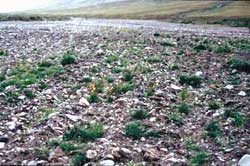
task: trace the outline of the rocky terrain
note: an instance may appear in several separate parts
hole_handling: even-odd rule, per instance
[[[250,146],[250,115],[249,111],[250,91],[250,35],[247,28],[237,28],[175,24],[154,21],[106,20],[87,20],[76,19],[69,21],[41,22],[0,22],[0,165],[44,165],[48,164],[69,165],[98,165],[105,166],[122,165],[131,166],[154,165],[214,165],[218,166],[229,165],[235,165],[249,162]]]

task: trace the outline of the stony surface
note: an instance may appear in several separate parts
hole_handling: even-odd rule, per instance
[[[16,85],[11,85],[3,89],[0,94],[0,164],[21,164],[25,165],[48,164],[70,164],[76,153],[75,151],[67,152],[59,146],[54,147],[49,142],[53,139],[62,140],[63,134],[76,124],[81,125],[97,122],[104,124],[105,132],[104,136],[93,141],[84,142],[84,147],[79,150],[87,155],[88,163],[106,165],[136,165],[191,165],[198,153],[196,147],[210,156],[203,162],[208,165],[235,165],[243,155],[250,153],[249,127],[250,117],[249,111],[250,91],[250,75],[230,68],[227,64],[227,60],[232,57],[239,57],[249,61],[249,48],[237,45],[243,39],[250,43],[247,28],[238,28],[182,25],[151,21],[89,20],[75,20],[62,22],[0,22],[0,49],[8,50],[8,56],[0,56],[0,71],[7,75],[3,82],[10,80],[14,76],[10,74],[19,66],[32,67],[33,70],[42,60],[51,61],[53,65],[62,67],[63,71],[59,74],[44,78],[28,85],[26,89],[31,90],[35,96],[31,98]],[[139,109],[146,110],[151,116],[141,120],[140,122],[159,132],[161,137],[143,137],[139,139],[134,139],[126,135],[125,126],[134,120],[131,116],[132,112]],[[115,84],[125,83],[130,76],[125,77],[118,69],[127,69],[132,71],[132,81],[135,87],[130,91],[112,96],[111,91]],[[202,77],[201,87],[194,87],[179,83],[179,79],[181,75],[186,73]],[[221,134],[216,139],[208,137],[206,127],[212,121],[217,121],[221,129]],[[66,66],[60,64],[62,57],[67,50],[72,50],[77,57],[77,62]],[[97,87],[94,83],[98,80],[103,80],[104,84],[102,92],[98,93],[99,102],[94,103],[88,98]],[[232,46],[231,52],[216,53],[215,49],[229,42]],[[178,112],[178,106],[184,101],[190,105],[191,109],[187,114]],[[200,43],[208,43],[212,50],[195,50]],[[225,117],[225,111],[229,110],[237,110],[237,116]],[[215,109],[208,104],[215,101],[220,103],[220,108]],[[111,62],[107,59],[114,54],[118,59]],[[235,118],[244,117],[244,122],[235,122]],[[86,82],[87,77],[92,77],[92,81]],[[12,92],[19,92],[18,98]],[[109,96],[113,97],[111,102]],[[187,94],[183,93],[187,89]]]

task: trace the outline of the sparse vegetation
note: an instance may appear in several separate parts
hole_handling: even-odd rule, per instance
[[[72,128],[67,132],[63,135],[63,139],[66,141],[74,140],[76,141],[85,142],[94,140],[98,138],[100,138],[104,135],[104,131],[103,126],[102,124],[95,123],[93,124],[89,124],[87,127],[75,126]]]
[[[61,64],[64,66],[76,63],[77,61],[77,59],[73,52],[69,51],[67,51],[66,55],[65,53],[61,61]]]
[[[194,88],[200,87],[200,86],[202,82],[202,78],[195,75],[189,75],[185,74],[187,75],[181,75],[180,77],[180,81],[178,81],[182,84],[191,85],[189,86],[196,87]]]
[[[143,110],[135,110],[132,114],[132,118],[134,119],[141,120],[146,118],[150,116],[150,115],[147,111]]]
[[[193,157],[192,162],[193,165],[196,166],[204,165],[205,164],[209,161],[210,157],[210,155],[206,152],[203,151],[199,152]]]
[[[213,121],[209,122],[209,123],[206,127],[207,135],[212,138],[216,138],[221,136],[222,134],[222,133],[219,123],[215,121]]]
[[[8,56],[8,51],[6,50],[0,50],[0,57],[3,56]]]
[[[217,110],[217,109],[221,108],[221,104],[217,102],[213,101],[215,102],[210,102],[209,105],[209,109],[213,110]]]
[[[183,113],[188,114],[191,110],[190,111],[190,106],[189,105],[185,103],[181,103],[178,107],[178,111],[181,113]]]
[[[87,163],[87,158],[85,154],[79,153],[75,155],[73,160],[72,163],[73,166],[78,166],[83,165]]]
[[[237,69],[239,71],[243,72],[250,73],[250,62],[248,61],[242,60],[237,58],[233,58],[229,60],[228,63],[232,69]]]

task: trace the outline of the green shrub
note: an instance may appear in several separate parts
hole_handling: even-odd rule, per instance
[[[159,32],[155,32],[153,35],[156,37],[160,37],[160,33]]]
[[[221,107],[220,103],[216,102],[210,102],[209,105],[209,109],[212,110],[216,110],[220,108]]]
[[[124,69],[123,74],[122,80],[124,81],[128,81],[126,82],[132,81],[133,77],[134,77],[131,71],[127,70],[125,70]]]
[[[191,110],[190,111],[190,106],[189,105],[185,103],[180,103],[182,104],[178,106],[178,110],[181,114],[182,113],[188,114]]]
[[[37,156],[39,160],[47,160],[49,156],[49,150],[46,148],[42,148],[44,149],[37,149],[36,152]]]
[[[243,115],[242,115],[238,112],[235,110],[225,110],[224,115],[225,118],[232,118],[233,120],[233,125],[238,126],[238,127],[243,125],[245,120]]]
[[[121,83],[119,84],[114,84],[110,90],[109,93],[110,95],[114,95],[117,96],[125,93],[129,91],[132,91],[134,88],[134,84],[130,83]]]
[[[212,121],[206,126],[205,130],[207,131],[207,135],[212,138],[215,138],[221,136],[222,133],[219,123],[214,121]]]
[[[6,92],[4,98],[7,103],[18,103],[20,100],[18,97],[21,95],[17,92]]]
[[[176,46],[176,43],[169,41],[162,41],[161,43],[160,41],[160,45],[165,46],[170,46],[171,47]]]
[[[231,58],[228,62],[228,63],[232,69],[237,69],[239,71],[243,72],[250,73],[250,63],[249,61],[245,61],[237,58]]]
[[[94,93],[91,93],[89,97],[86,99],[91,103],[97,103],[101,101],[97,94],[98,93],[92,92]]]
[[[63,66],[73,64],[77,62],[77,59],[75,55],[71,54],[68,52],[68,53],[64,55],[61,61],[61,63]]]
[[[143,110],[137,110],[132,113],[132,118],[134,119],[141,120],[149,117],[150,115],[147,111]]]
[[[193,157],[192,161],[191,161],[194,166],[199,166],[204,165],[209,161],[210,157],[208,153],[206,152],[199,152]]]
[[[119,73],[123,71],[123,68],[119,67],[114,67],[113,69],[112,67],[112,72],[115,73]]]
[[[86,164],[87,162],[87,158],[85,154],[79,153],[75,155],[72,161],[72,165],[75,166],[82,166]]]
[[[95,88],[95,92],[98,93],[103,93],[104,89],[104,81],[100,79],[101,80],[97,80],[94,84]]]
[[[108,82],[109,83],[113,83],[114,82],[114,78],[112,77],[108,77],[106,78]]]
[[[25,89],[23,92],[26,97],[30,98],[34,98],[36,96],[33,91],[29,89]]]
[[[178,113],[171,113],[169,117],[170,120],[177,125],[182,125],[183,123],[183,117]]]
[[[95,140],[95,139],[100,138],[104,135],[104,132],[103,125],[96,123],[95,124],[91,124],[84,128],[79,126],[75,126],[63,135],[63,140],[67,141],[72,140],[74,140],[84,142]]]
[[[154,95],[155,89],[154,87],[149,87],[144,93],[145,98],[146,97],[149,97]]]
[[[8,51],[6,50],[0,50],[0,56],[8,56]]]
[[[50,62],[48,61],[42,61],[39,63],[39,67],[43,68],[43,67],[47,68],[45,67],[50,67],[54,65]]]
[[[178,81],[182,84],[186,84],[196,88],[199,87],[200,87],[200,86],[202,82],[202,78],[198,76],[194,75],[181,75],[180,77],[180,81]]]
[[[171,63],[173,64],[170,64],[169,69],[173,71],[176,70],[180,69],[179,68],[179,65],[175,63]]]
[[[90,77],[85,77],[80,81],[86,83],[91,83],[92,82],[92,78]]]
[[[110,55],[112,56],[108,56],[105,60],[106,63],[111,63],[115,62],[119,60],[119,56],[117,55]]]
[[[140,139],[142,137],[158,137],[160,136],[158,132],[154,131],[149,131],[147,126],[144,125],[138,122],[132,122],[127,125],[126,126],[126,135],[133,138],[134,139]]]
[[[99,73],[101,70],[101,68],[97,66],[93,66],[91,69],[91,72],[94,73]]]
[[[0,72],[0,83],[5,80],[5,74],[4,74]]]
[[[227,44],[226,44],[222,46],[219,46],[215,51],[215,52],[220,54],[225,53],[231,53],[232,52],[232,48]]]
[[[77,150],[82,148],[82,146],[76,145],[69,143],[65,142],[61,142],[59,145],[61,149],[65,152],[69,152]]]
[[[146,58],[146,61],[149,63],[157,63],[162,62],[162,59],[161,58],[156,56],[154,56]]]
[[[203,51],[207,49],[207,46],[202,44],[200,44],[196,46],[195,45],[194,50],[196,50],[198,52]]]

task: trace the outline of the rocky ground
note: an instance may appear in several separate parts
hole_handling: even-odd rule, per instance
[[[172,24],[153,21],[131,21],[127,20],[123,23],[119,20],[110,21],[100,20],[75,20],[58,22],[0,22],[0,165],[44,165],[48,164],[69,165],[100,165],[104,166],[121,165],[133,166],[148,165],[236,165],[243,155],[250,154],[250,115],[249,111],[250,91],[250,36],[247,28],[237,28]]]

